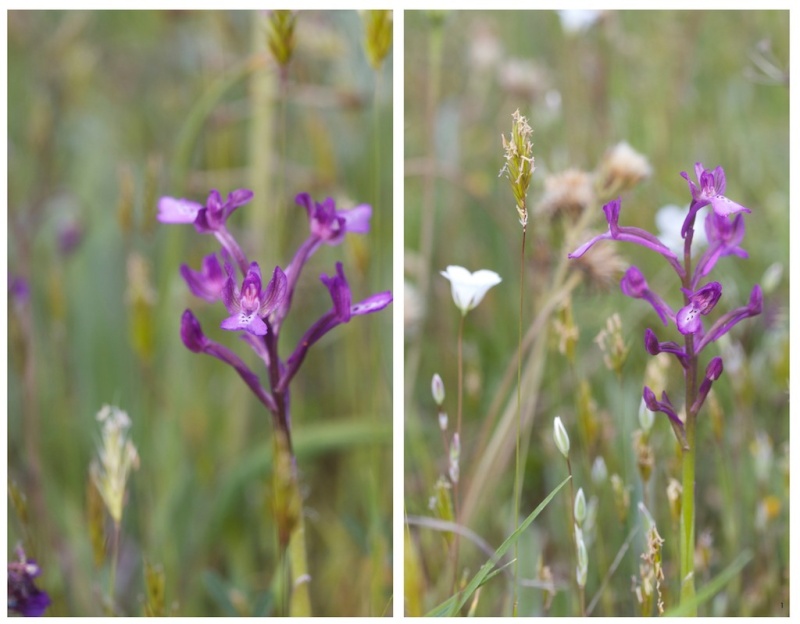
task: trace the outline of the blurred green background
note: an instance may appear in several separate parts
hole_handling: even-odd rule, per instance
[[[279,612],[279,566],[270,499],[271,419],[233,371],[220,362],[185,350],[178,336],[181,312],[191,306],[209,336],[237,351],[261,375],[255,355],[234,335],[217,329],[226,310],[192,297],[178,272],[181,262],[198,269],[203,256],[219,249],[213,237],[198,235],[191,226],[163,226],[155,220],[157,197],[168,194],[204,202],[210,189],[253,188],[255,200],[237,211],[228,223],[250,258],[267,267],[286,264],[309,231],[305,211],[293,203],[295,194],[308,191],[318,202],[331,195],[342,209],[366,202],[373,206],[372,230],[365,236],[351,236],[339,247],[323,246],[304,268],[280,349],[286,358],[305,329],[332,304],[318,277],[343,262],[355,301],[391,286],[392,111],[391,52],[376,72],[366,58],[363,17],[355,12],[302,12],[296,16],[295,45],[284,88],[267,47],[267,12],[10,12],[8,16],[8,279],[24,278],[30,285],[29,300],[9,296],[8,482],[27,502],[9,505],[8,557],[19,542],[44,570],[38,584],[54,599],[47,615],[102,615],[109,565],[93,563],[88,516],[89,467],[100,437],[95,415],[106,402],[128,411],[142,466],[130,476],[116,592],[119,614],[141,615],[144,608],[143,561],[164,567],[167,612],[183,615],[265,615]],[[381,615],[391,611],[391,309],[341,326],[313,348],[292,387],[294,435],[304,497],[313,609],[323,615]]]
[[[651,176],[622,195],[622,224],[655,231],[655,212],[669,203],[687,208],[691,198],[680,171],[694,172],[695,161],[726,170],[728,196],[753,210],[745,216],[748,259],[722,258],[710,278],[723,282],[722,311],[746,304],[751,288],[773,267],[762,315],[744,322],[701,355],[702,370],[713,355],[723,354],[726,368],[700,418],[697,482],[698,589],[747,550],[753,555],[745,570],[700,609],[704,615],[788,615],[788,532],[789,56],[788,12],[602,12],[581,30],[567,29],[556,12],[405,12],[405,261],[406,291],[405,513],[429,518],[434,483],[448,469],[429,383],[437,371],[445,381],[451,434],[456,418],[458,313],[452,301],[448,282],[437,273],[450,264],[497,271],[504,279],[466,319],[464,353],[464,426],[461,441],[461,500],[470,510],[465,524],[495,549],[514,528],[513,497],[517,335],[521,233],[508,180],[497,176],[504,162],[500,137],[511,132],[511,114],[518,108],[532,125],[536,169],[530,191],[523,332],[547,304],[553,278],[570,250],[607,227],[597,200],[590,229],[576,233],[574,215],[559,209],[544,181],[571,168],[592,173],[612,145],[625,141],[650,161]],[[653,474],[644,490],[632,441],[648,357],[641,345],[645,328],[652,327],[662,340],[678,340],[676,328],[664,329],[647,303],[623,297],[617,283],[627,265],[635,263],[676,310],[681,297],[676,277],[659,256],[634,245],[605,243],[593,262],[567,264],[565,279],[576,273],[582,282],[572,291],[571,310],[579,333],[573,366],[559,350],[558,307],[548,314],[524,362],[537,364],[523,387],[523,404],[530,431],[523,441],[524,465],[521,517],[527,516],[568,473],[551,437],[553,418],[560,414],[571,435],[574,483],[597,501],[596,518],[587,533],[590,560],[586,595],[595,615],[638,615],[641,611],[631,587],[644,547],[641,527],[623,551],[632,530],[642,526],[636,503],[645,499],[664,540],[666,608],[678,604],[678,527],[670,518],[666,490],[670,478],[680,479],[680,458],[666,417],[657,414],[652,438]],[[574,615],[577,609],[567,487],[520,540],[520,615]],[[412,615],[422,614],[452,594],[453,573],[443,535],[414,523],[407,528],[405,609]],[[631,350],[619,380],[605,366],[595,338],[615,311],[622,320],[621,337]],[[475,615],[511,614],[511,568],[481,589]],[[590,468],[602,456],[609,474],[618,474],[631,503],[619,514],[609,478],[591,480]],[[462,537],[461,564],[471,577],[488,556]],[[677,407],[681,405],[682,379],[673,363],[665,386]],[[501,429],[501,413],[512,415],[510,428]],[[581,192],[566,183],[563,195]],[[546,587],[557,591],[550,605]]]

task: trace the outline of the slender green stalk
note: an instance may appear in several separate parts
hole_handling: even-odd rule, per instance
[[[120,522],[115,521],[112,542],[112,552],[110,564],[108,599],[108,607],[109,613],[113,615],[115,612],[115,596],[116,574],[119,556],[119,547],[121,528]]]
[[[307,568],[307,556],[305,542],[305,532],[303,516],[301,512],[296,528],[291,536],[288,550],[291,569],[291,595],[289,613],[291,617],[310,617],[312,614],[308,587],[310,579]]]
[[[697,356],[694,350],[694,336],[689,334],[685,336],[685,347],[687,366],[685,375],[686,391],[685,398],[686,420],[685,425],[686,445],[682,452],[682,489],[680,527],[680,604],[689,604],[686,614],[696,616],[694,566],[695,534],[695,475],[696,453],[696,414],[692,408],[697,395],[697,375],[698,367]],[[684,303],[688,305],[688,295],[690,291],[692,257],[691,252],[694,224],[693,219],[689,226],[684,245],[684,264],[685,274],[683,279],[684,295]]]
[[[459,325],[458,340],[458,391],[457,414],[457,421],[456,434],[461,445],[462,406],[463,394],[463,331],[466,314],[462,313]],[[453,572],[454,576],[453,585],[453,592],[458,591],[458,583],[459,575],[458,571],[459,555],[460,532],[456,531],[454,534],[453,551]],[[460,521],[459,486],[460,476],[453,484],[453,495],[454,515],[457,525]]]
[[[566,461],[569,475],[570,485],[570,500],[569,502],[571,529],[573,537],[574,551],[574,559],[577,565],[578,539],[574,512],[575,504],[575,494],[574,483],[570,461],[567,456]],[[578,616],[583,618],[586,614],[585,599],[585,593],[584,588],[578,582],[576,577],[575,581],[578,586],[579,602],[579,611]]]
[[[522,321],[524,290],[525,247],[527,227],[523,226],[520,260],[520,280],[518,325],[517,374],[517,423],[515,457],[514,506],[514,525],[517,529],[519,524],[521,490],[520,465],[521,413],[521,380],[522,358]],[[513,604],[512,614],[515,618],[518,614],[519,559],[519,545],[517,541],[514,546],[514,571]]]

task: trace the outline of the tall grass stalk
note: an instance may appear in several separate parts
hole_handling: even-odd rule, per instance
[[[514,527],[518,529],[520,510],[521,484],[520,446],[521,434],[521,381],[522,359],[522,316],[523,310],[524,288],[525,249],[527,228],[523,225],[520,258],[519,312],[518,317],[517,379],[517,422],[515,456],[514,501]],[[515,618],[518,614],[519,559],[519,545],[517,541],[514,546],[514,571],[513,604],[512,613]]]

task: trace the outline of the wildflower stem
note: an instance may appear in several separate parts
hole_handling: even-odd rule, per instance
[[[680,563],[681,603],[692,602],[695,596],[694,567],[695,532],[695,474],[696,452],[696,414],[694,406],[697,395],[697,381],[698,363],[693,334],[686,334],[685,339],[685,349],[687,364],[685,376],[686,390],[685,400],[686,418],[685,427],[686,443],[682,452],[682,489],[680,528]],[[684,246],[684,301],[688,305],[691,283],[691,246],[694,229],[694,218],[688,225]],[[691,609],[690,615],[697,615],[696,606]]]
[[[456,430],[459,441],[461,441],[461,433],[463,389],[463,332],[466,314],[462,313],[459,325],[458,340],[458,391],[457,414],[457,425]],[[458,591],[458,580],[459,576],[458,571],[460,534],[455,532],[453,544],[453,560],[454,574],[453,591]],[[456,523],[460,523],[459,484],[460,479],[453,483],[453,495],[454,515]]]
[[[521,489],[520,466],[521,413],[521,385],[522,351],[522,321],[524,288],[525,248],[527,227],[523,225],[520,259],[520,281],[518,327],[517,372],[517,423],[515,453],[515,473],[514,494],[515,498],[514,509],[514,526],[516,531],[519,522]],[[519,558],[519,544],[515,541],[514,550],[514,577],[512,614],[515,618],[518,613]]]
[[[109,612],[113,615],[115,611],[114,600],[116,578],[116,572],[118,563],[121,526],[120,522],[115,520],[112,541],[112,552],[110,564],[109,582],[108,605]]]
[[[571,463],[568,456],[566,460],[570,482],[570,498],[569,503],[571,528],[573,537],[574,551],[574,559],[577,565],[578,538],[574,513],[575,499],[575,490],[572,476]],[[586,614],[585,601],[585,595],[584,588],[578,583],[576,577],[575,581],[578,587],[579,599],[579,611],[578,616],[583,618]]]

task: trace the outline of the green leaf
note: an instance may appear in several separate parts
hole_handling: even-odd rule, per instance
[[[499,560],[519,538],[521,535],[544,509],[563,486],[572,478],[568,476],[555,488],[501,545],[490,559],[485,563],[463,591],[452,596],[429,612],[426,617],[453,616],[457,614],[475,591],[487,581],[492,570]]]
[[[685,616],[691,613],[696,613],[697,607],[710,599],[738,574],[742,569],[753,557],[752,552],[746,550],[741,553],[732,563],[709,583],[697,592],[693,599],[683,602],[675,608],[671,609],[664,614],[664,617],[676,617]]]

